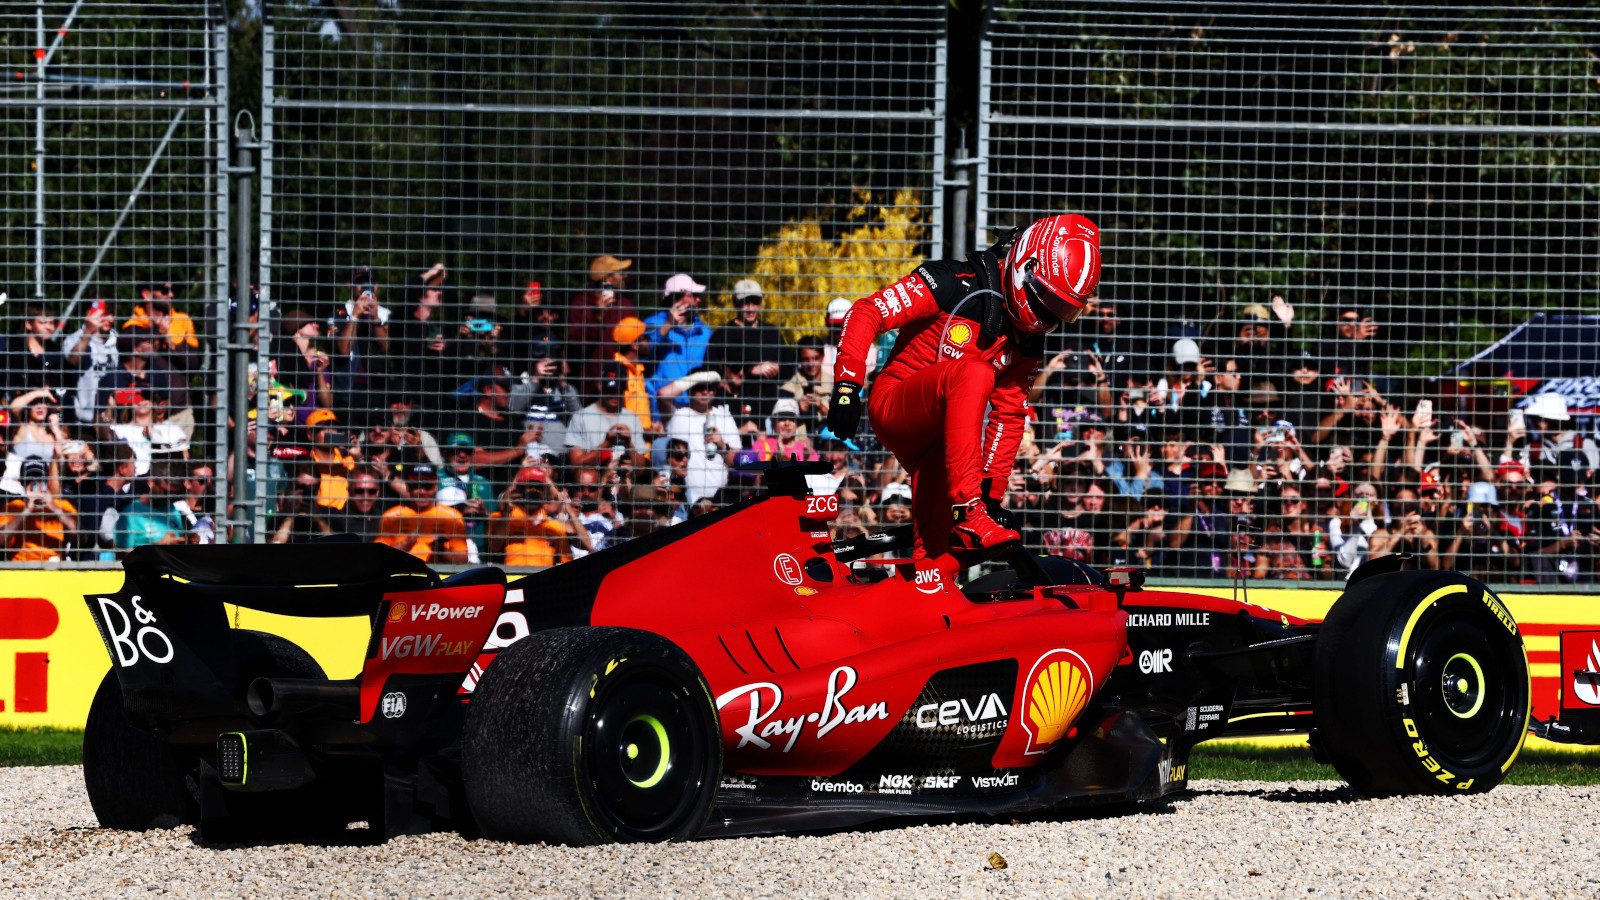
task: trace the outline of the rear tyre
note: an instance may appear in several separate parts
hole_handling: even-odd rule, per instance
[[[83,747],[83,773],[87,795],[101,827],[137,831],[191,824],[198,820],[198,806],[184,779],[197,765],[198,755],[191,749],[171,746],[131,721],[124,706],[122,690],[114,671],[107,672],[93,698],[86,722]]]
[[[473,692],[464,727],[462,762],[466,797],[484,838],[579,845],[690,839],[699,833],[709,814],[722,769],[722,742],[715,704],[700,671],[683,651],[660,636],[630,629],[581,627],[538,631],[498,654]]]
[[[1333,606],[1318,635],[1313,673],[1315,744],[1351,786],[1368,795],[1471,793],[1489,790],[1505,778],[1526,737],[1531,693],[1527,661],[1519,631],[1504,605],[1485,585],[1456,572],[1410,571],[1369,577],[1350,588]]]

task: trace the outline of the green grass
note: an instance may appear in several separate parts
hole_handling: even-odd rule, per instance
[[[0,728],[0,767],[77,764],[81,762],[81,748],[83,734],[81,730],[53,728]]]
[[[1192,751],[1187,775],[1191,779],[1286,781],[1295,780],[1340,780],[1333,767],[1314,761],[1308,748],[1296,747],[1202,746]],[[1504,783],[1516,785],[1600,785],[1600,755],[1524,749]]]
[[[1340,780],[1333,767],[1315,762],[1305,747],[1274,747],[1201,745],[1192,752],[1187,777],[1195,779],[1284,781],[1299,780]],[[52,728],[0,728],[0,767],[80,764],[82,731]],[[1600,785],[1600,755],[1541,750],[1524,750],[1505,783],[1523,785]]]

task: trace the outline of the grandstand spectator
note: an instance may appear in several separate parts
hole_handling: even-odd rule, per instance
[[[643,438],[644,426],[638,415],[623,407],[626,389],[625,375],[619,366],[613,363],[600,367],[595,384],[597,399],[576,413],[567,424],[565,443],[568,464],[575,467],[604,467],[613,455],[621,457],[630,465],[643,465],[646,448]]]
[[[1121,305],[1112,299],[1091,296],[1077,327],[1063,336],[1078,354],[1094,359],[1104,372],[1112,389],[1117,390],[1143,384],[1142,374],[1148,372],[1158,355],[1155,350],[1156,341],[1145,334],[1139,333],[1129,321],[1120,315]]]
[[[781,366],[779,362],[785,348],[781,332],[775,327],[762,321],[763,290],[756,280],[746,278],[736,282],[733,291],[734,317],[715,331],[706,352],[706,362],[721,372],[725,379],[737,379],[739,399],[754,411],[766,411],[779,396]]]
[[[525,430],[525,417],[509,410],[510,382],[502,369],[478,377],[475,381],[476,390],[470,406],[460,409],[449,424],[449,431],[466,433],[471,438],[473,445],[471,464],[494,480],[503,483],[511,473],[500,469],[519,464],[525,453],[524,447],[531,440]]]
[[[342,510],[329,512],[325,516],[332,532],[353,534],[363,541],[375,541],[379,532],[379,523],[384,507],[385,485],[375,473],[363,467],[352,473],[349,480],[349,499]]]
[[[67,372],[77,374],[74,381],[68,373],[74,416],[78,423],[93,424],[99,408],[100,382],[119,365],[117,332],[113,328],[114,322],[107,303],[98,299],[87,306],[83,325],[63,342],[62,351]]]
[[[58,562],[64,560],[78,531],[77,510],[52,487],[56,479],[51,473],[51,465],[42,459],[30,458],[23,463],[21,475],[23,496],[9,500],[0,519],[0,540],[3,540],[8,559],[15,562]]]
[[[531,360],[565,360],[569,355],[565,346],[561,309],[549,301],[540,282],[533,280],[528,282],[519,296],[519,301],[508,315],[503,318],[506,331],[505,342],[510,347],[512,358],[525,363]]]
[[[346,409],[363,410],[376,408],[383,398],[382,381],[386,359],[391,350],[389,332],[390,310],[381,304],[375,274],[371,267],[361,266],[353,270],[348,289],[349,299],[335,306],[328,319],[335,346],[334,387],[338,406]]]
[[[1224,483],[1229,473],[1225,464],[1207,460],[1196,465],[1192,490],[1187,508],[1171,526],[1167,544],[1175,553],[1173,560],[1176,572],[1190,577],[1221,578],[1225,573],[1224,558],[1229,546],[1229,525],[1226,502],[1223,497]]]
[[[772,434],[759,436],[751,445],[759,460],[812,460],[820,458],[808,439],[799,433],[799,404],[793,399],[785,397],[776,401],[771,408]]]
[[[1593,471],[1600,467],[1600,445],[1591,437],[1580,435],[1572,426],[1572,419],[1565,396],[1554,391],[1534,395],[1524,411],[1524,422],[1533,426],[1525,429],[1526,442],[1517,454],[1517,459],[1534,471],[1552,470],[1560,468]]]
[[[316,407],[331,408],[335,402],[333,383],[332,359],[321,345],[323,323],[298,308],[291,308],[282,313],[280,320],[282,338],[276,343],[273,353],[276,381],[300,394],[302,401]]]
[[[58,456],[59,446],[69,438],[64,429],[56,395],[47,389],[35,389],[19,395],[10,404],[10,419],[14,423],[8,451],[7,480],[15,476],[13,460],[40,459],[50,462]]]
[[[798,403],[800,430],[804,433],[819,431],[824,423],[832,390],[832,371],[824,365],[828,349],[819,337],[808,335],[801,338],[795,348],[796,361],[794,373],[780,387]]]
[[[114,545],[116,520],[120,513],[120,507],[132,499],[136,468],[131,448],[121,445],[114,445],[103,472],[92,450],[85,442],[69,442],[63,449],[62,496],[77,510],[79,533],[73,542],[79,559],[87,561],[101,559],[101,552],[110,552]]]
[[[461,492],[461,503],[454,505],[466,521],[468,537],[477,548],[488,549],[487,524],[490,516],[496,509],[496,492],[490,480],[474,469],[475,441],[472,435],[464,432],[453,432],[446,441],[446,449],[448,453],[446,466],[439,475],[440,494],[451,487]]]
[[[884,486],[879,495],[879,504],[881,508],[880,521],[887,527],[912,524],[912,497],[910,484],[902,482],[896,482]]]
[[[669,437],[682,440],[689,451],[684,495],[687,503],[692,504],[703,497],[712,497],[728,483],[729,466],[733,464],[736,451],[740,449],[738,426],[726,406],[714,405],[720,380],[711,379],[697,382],[690,387],[688,405],[677,409],[667,423],[666,432]]]
[[[294,468],[292,478],[286,484],[276,504],[276,516],[269,524],[268,543],[298,543],[305,542],[334,533],[326,515],[333,511],[318,505],[316,501],[319,488],[318,476],[312,467],[301,463]]]
[[[504,371],[508,376],[518,373],[527,365],[527,360],[515,357],[511,346],[503,340],[504,330],[494,296],[488,293],[477,293],[470,301],[465,319],[459,326],[455,347],[464,371]]]
[[[143,475],[149,472],[153,461],[157,459],[189,458],[189,442],[182,428],[167,421],[167,406],[163,398],[155,401],[136,389],[120,389],[114,395],[115,420],[106,428],[112,438],[132,447],[138,464],[138,474]]]
[[[465,521],[459,511],[437,503],[438,484],[436,470],[430,464],[409,466],[404,473],[408,498],[384,511],[380,518],[377,542],[401,549],[426,562],[437,564],[461,564],[467,561],[467,543]]]
[[[1105,473],[1121,496],[1139,497],[1149,490],[1162,490],[1164,481],[1152,462],[1150,450],[1145,443],[1145,430],[1135,427],[1124,428],[1119,455],[1105,462]]]
[[[656,397],[664,386],[698,368],[703,364],[713,330],[699,318],[698,309],[706,287],[681,273],[668,278],[663,289],[662,302],[667,308],[645,319],[645,341],[653,367],[646,387],[652,397]],[[660,415],[668,418],[672,413],[671,404],[658,401],[657,408]]]
[[[328,409],[315,409],[307,416],[305,428],[309,437],[308,462],[318,476],[319,484],[316,499],[319,514],[343,508],[348,496],[348,475],[355,468],[356,460],[349,454],[353,444],[352,436],[340,426],[338,414]]]
[[[1377,339],[1380,328],[1368,310],[1355,305],[1347,304],[1339,307],[1328,334],[1322,343],[1325,355],[1320,369],[1324,376],[1345,379],[1349,381],[1370,380],[1373,375],[1372,360],[1378,357]]]
[[[180,379],[169,362],[157,354],[155,337],[147,327],[125,327],[119,338],[124,351],[119,354],[120,366],[101,379],[98,406],[103,415],[102,421],[114,420],[119,395],[125,399],[165,396],[170,404],[175,393],[183,392],[179,384]]]
[[[579,521],[581,514],[568,495],[547,482],[530,481],[510,486],[502,496],[501,508],[490,521],[491,553],[508,567],[543,567],[570,560],[576,547],[590,552],[593,547],[589,532]]]
[[[120,552],[146,545],[184,543],[188,526],[173,505],[176,495],[179,474],[173,461],[163,460],[150,466],[147,476],[141,479],[143,490],[121,508],[115,524],[115,546]]]
[[[157,339],[157,351],[181,373],[189,373],[199,368],[202,354],[195,324],[189,315],[175,309],[173,288],[170,283],[148,286],[141,290],[142,302],[134,307],[133,313],[124,324],[124,329],[148,329]]]
[[[578,522],[589,534],[589,547],[573,547],[574,557],[605,549],[612,544],[612,536],[624,523],[624,517],[617,511],[613,491],[616,485],[603,484],[604,474],[592,468],[579,468],[573,474],[573,494],[580,513]]]
[[[1125,527],[1112,536],[1111,542],[1114,548],[1112,564],[1148,568],[1164,568],[1168,541],[1168,514],[1165,494],[1158,488],[1148,488],[1139,495],[1139,504],[1142,514],[1131,517]]]
[[[193,324],[184,314],[172,312],[171,285],[162,285],[146,305],[152,310],[147,318],[138,316],[141,307],[136,307],[134,317],[124,324],[122,334],[132,357],[144,357],[147,361],[147,377],[153,387],[146,392],[156,404],[166,404],[164,420],[181,429],[186,441],[193,434],[195,423],[189,380],[189,374],[200,366],[201,356]],[[123,388],[115,372],[102,381]]]
[[[623,396],[622,407],[638,415],[645,432],[654,434],[659,433],[658,423],[654,420],[651,399],[646,386],[646,366],[641,360],[640,343],[644,338],[646,327],[643,321],[634,316],[620,320],[613,330],[612,339],[616,349],[612,361],[624,376],[626,386]],[[589,382],[591,392],[602,390],[603,386],[595,382],[602,366],[596,363]]]
[[[7,396],[12,398],[32,390],[44,389],[53,391],[65,389],[67,380],[63,356],[51,342],[60,324],[44,302],[29,302],[24,307],[23,332],[13,338],[5,364],[8,374]]]
[[[213,506],[214,498],[211,488],[214,478],[214,469],[208,462],[190,462],[183,474],[181,496],[173,505],[189,527],[189,543],[208,544],[216,542],[216,527],[215,518],[209,511]]]
[[[627,271],[632,265],[632,260],[603,255],[593,259],[589,267],[587,288],[575,298],[569,318],[568,336],[570,343],[569,361],[585,378],[593,377],[599,365],[610,361],[612,334],[617,324],[624,318],[638,318],[638,309],[625,292]]]

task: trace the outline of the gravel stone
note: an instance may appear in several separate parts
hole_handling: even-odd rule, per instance
[[[846,833],[576,849],[465,840],[453,832],[401,838],[380,846],[311,846],[296,844],[242,848],[202,848],[189,828],[141,833],[97,829],[77,767],[0,769],[0,793],[12,800],[0,808],[0,893],[6,896],[339,897],[418,897],[484,895],[723,897],[945,896],[1248,897],[1286,894],[1345,897],[1448,896],[1600,897],[1600,851],[1591,837],[1600,787],[1504,787],[1476,796],[1369,800],[1334,782],[1192,782],[1192,796],[1132,812],[1104,811],[1002,824],[979,822],[897,825]],[[990,866],[993,853],[1005,858],[1005,869]]]

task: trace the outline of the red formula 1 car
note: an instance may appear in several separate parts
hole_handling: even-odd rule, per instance
[[[768,469],[765,495],[508,584],[493,568],[441,579],[407,556],[373,545],[144,549],[129,555],[124,590],[88,599],[114,661],[85,731],[85,781],[102,824],[125,827],[199,819],[207,839],[243,832],[336,827],[363,819],[381,836],[446,824],[489,837],[582,844],[835,827],[897,815],[1004,814],[1105,802],[1152,800],[1185,788],[1190,748],[1209,738],[1311,731],[1316,749],[1354,785],[1369,794],[1482,792],[1502,780],[1527,735],[1528,668],[1517,626],[1493,592],[1458,573],[1402,571],[1390,560],[1362,568],[1326,620],[1316,624],[1246,603],[1141,588],[1135,573],[1102,573],[1066,560],[1016,555],[1007,567],[959,587],[918,572],[908,561],[866,559],[909,547],[909,533],[835,543],[828,534],[838,501],[806,490],[807,463]],[[226,629],[224,601],[294,615],[369,615],[374,625],[361,678],[333,683],[297,648],[273,637]]]

